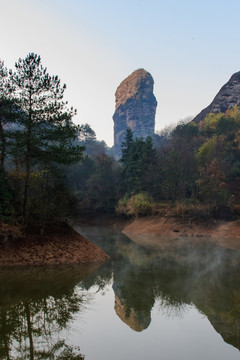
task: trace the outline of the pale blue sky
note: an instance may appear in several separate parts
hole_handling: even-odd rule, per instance
[[[144,0],[84,0],[0,0],[1,10],[0,16],[1,50],[0,56],[8,68],[13,68],[16,60],[20,57],[24,57],[30,52],[35,52],[41,55],[43,65],[47,67],[50,74],[57,74],[67,85],[66,97],[70,104],[78,109],[78,114],[73,121],[77,123],[89,123],[96,132],[98,138],[106,141],[110,147],[113,142],[113,125],[112,116],[114,112],[115,100],[114,94],[121,81],[136,69],[144,68],[152,74],[155,82],[154,92],[158,102],[156,121],[156,131],[189,115],[195,115],[210,103],[220,88],[234,72],[240,71],[240,19],[240,0]]]

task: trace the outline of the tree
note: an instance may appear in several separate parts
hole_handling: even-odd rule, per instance
[[[217,206],[228,205],[229,201],[238,202],[240,191],[240,118],[240,109],[235,106],[224,113],[215,114],[210,112],[200,125],[200,129],[202,138],[202,143],[195,155],[197,161],[199,176],[197,183],[199,187],[199,194],[203,200],[214,203]]]
[[[147,191],[151,193],[153,182],[154,173],[153,168],[156,163],[156,151],[153,145],[151,137],[147,137],[146,139],[140,138],[133,139],[133,135],[131,130],[127,128],[125,139],[122,144],[122,156],[121,161],[122,165],[122,182],[124,190],[127,194],[131,194],[138,193],[142,191]]]
[[[179,124],[172,132],[168,140],[159,151],[160,194],[163,198],[171,200],[173,203],[177,200],[194,197],[196,190],[196,185],[195,183],[197,174],[196,161],[194,155],[199,142],[198,129],[197,125],[193,123],[187,124]]]
[[[136,166],[134,156],[135,155],[133,134],[131,130],[132,129],[127,129],[126,132],[124,141],[123,141],[121,146],[122,152],[122,156],[120,160],[122,164],[122,170],[121,174],[122,184],[125,192],[131,194],[129,193],[133,192],[135,187],[136,187],[134,183],[136,179]]]
[[[116,204],[118,197],[118,168],[115,160],[105,154],[101,154],[95,158],[95,168],[93,173],[87,181],[86,186],[85,197],[83,200],[83,206],[85,201],[85,206],[95,210],[96,211],[112,212]]]
[[[97,141],[96,140],[96,134],[94,130],[90,127],[90,125],[86,123],[81,125],[81,132],[79,138],[79,140],[85,143],[89,143]]]
[[[85,150],[87,154],[92,156],[95,157],[107,152],[107,144],[103,141],[99,141],[97,140],[95,131],[91,128],[89,124],[83,124],[79,126],[81,131],[77,141],[80,145],[85,146]]]
[[[11,136],[11,126],[15,119],[14,113],[13,108],[14,110],[14,105],[11,99],[11,95],[12,89],[9,81],[8,72],[7,68],[4,66],[4,62],[0,60],[0,165],[4,168],[7,153],[8,151],[9,140]]]
[[[2,167],[4,166],[5,155],[6,149],[6,138],[4,128],[4,113],[6,102],[6,96],[5,92],[6,84],[6,80],[8,75],[8,71],[7,70],[4,66],[4,62],[0,60],[0,141],[1,147],[0,158],[1,158],[0,162]]]
[[[13,206],[13,195],[8,182],[7,175],[5,171],[1,166],[0,168],[0,222],[2,221],[7,222],[5,223],[10,222],[12,218],[14,213]]]
[[[128,163],[130,160],[132,155],[133,141],[133,134],[130,128],[129,127],[126,131],[125,138],[123,142],[122,143],[121,148],[122,152],[122,156],[120,161],[123,163]]]
[[[78,129],[71,121],[72,117],[76,114],[76,110],[67,108],[67,102],[63,101],[63,97],[66,85],[62,86],[58,76],[51,76],[47,73],[47,69],[42,66],[40,56],[31,52],[25,59],[20,59],[15,63],[16,71],[10,74],[10,78],[14,91],[14,101],[18,105],[17,112],[17,123],[18,127],[14,135],[14,146],[11,153],[20,158],[25,169],[25,179],[23,209],[23,216],[26,223],[28,219],[28,208],[29,196],[30,176],[33,165],[42,164],[46,167],[48,164],[53,162],[67,164],[81,160],[83,148],[79,146],[73,145],[73,140],[78,136]]]

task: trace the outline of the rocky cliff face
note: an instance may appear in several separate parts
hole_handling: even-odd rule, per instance
[[[201,111],[193,120],[194,122],[198,123],[204,119],[208,113],[212,112],[214,113],[225,112],[229,109],[235,105],[240,106],[240,72],[236,72],[238,73],[233,74],[229,81],[222,87],[210,105]]]
[[[127,128],[129,128],[133,131],[134,137],[145,137],[154,135],[155,117],[157,102],[153,92],[153,86],[154,82],[151,74],[143,69],[139,69],[135,71],[122,82],[117,89],[115,94],[116,104],[115,112],[113,116],[114,126],[114,154],[116,158],[121,158],[121,147]]]

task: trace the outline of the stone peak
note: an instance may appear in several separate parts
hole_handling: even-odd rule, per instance
[[[221,112],[224,113],[229,109],[235,105],[239,107],[240,105],[240,71],[233,74],[228,82],[224,85],[222,87],[213,100],[209,106],[208,106],[199,113],[192,121],[196,123],[198,123],[204,119],[209,112],[217,113]]]
[[[239,71],[235,73],[231,76],[231,77],[229,81],[235,81],[240,82],[240,71]]]
[[[115,94],[116,100],[116,108],[120,105],[125,103],[126,102],[128,98],[134,97],[139,91],[146,93],[153,92],[153,87],[154,81],[150,73],[145,70],[146,69],[141,68],[136,70],[131,74],[124,80],[121,83],[118,87]]]

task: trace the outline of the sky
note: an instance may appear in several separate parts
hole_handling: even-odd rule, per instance
[[[25,58],[31,51],[41,56],[43,66],[47,68],[50,75],[58,75],[67,86],[65,97],[69,104],[79,111],[73,121],[78,124],[88,123],[96,133],[99,140],[104,140],[108,146],[113,146],[113,122],[112,117],[115,107],[115,92],[120,83],[136,69],[143,68],[151,73],[154,79],[154,93],[158,102],[155,130],[159,130],[186,117],[196,115],[211,102],[216,94],[235,72],[240,71],[240,0],[0,0],[0,58],[9,69],[14,69],[15,62],[20,58]]]

